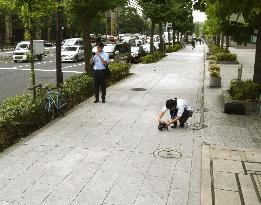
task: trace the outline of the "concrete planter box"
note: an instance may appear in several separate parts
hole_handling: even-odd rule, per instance
[[[222,95],[224,102],[224,111],[226,106],[228,107],[229,106],[233,106],[237,107],[238,105],[242,105],[245,109],[245,113],[248,114],[254,113],[258,113],[258,108],[257,110],[258,104],[258,102],[252,102],[244,101],[234,100],[231,98],[229,93],[228,90],[224,90],[222,91]],[[233,114],[237,114],[239,113],[235,113]]]
[[[217,60],[216,63],[219,64],[238,64],[240,63],[236,60],[237,61],[223,61]]]
[[[209,86],[210,87],[216,88],[220,88],[221,86],[221,77],[215,77],[210,75]]]

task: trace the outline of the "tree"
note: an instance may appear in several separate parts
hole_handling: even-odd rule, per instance
[[[95,0],[97,1],[91,0],[77,0],[79,1],[71,0],[64,0],[64,6],[67,14],[77,21],[80,27],[83,34],[84,49],[85,63],[85,70],[87,74],[91,74],[90,66],[89,64],[89,60],[91,57],[91,40],[90,36],[91,30],[91,25],[94,20],[98,18],[102,15],[107,11],[114,8],[125,5],[127,2],[127,0]]]
[[[155,27],[156,22],[157,23],[161,25],[161,23],[165,22],[169,19],[170,11],[168,2],[164,0],[139,0],[139,4],[142,6],[144,14],[147,17],[151,20],[151,34],[150,39],[151,37],[150,46],[150,52],[153,52],[153,39]],[[160,44],[163,45],[162,36],[160,36],[161,41]],[[162,33],[162,26],[159,27],[160,31],[159,33]]]
[[[206,11],[209,7],[214,5],[215,3],[218,7],[218,10],[217,10],[222,18],[227,17],[225,18],[230,18],[232,14],[239,15],[243,14],[242,15],[246,24],[248,24],[253,27],[257,28],[258,32],[257,36],[256,49],[255,59],[254,70],[253,81],[259,84],[261,84],[261,1],[259,0],[238,1],[232,0],[220,1],[222,0],[194,0],[195,3],[193,7],[202,11]],[[247,26],[245,25],[240,25],[243,26]]]
[[[135,8],[129,7],[125,7],[120,10],[119,23],[119,29],[121,33],[143,33],[146,31],[147,27],[146,21],[140,16],[138,14]]]

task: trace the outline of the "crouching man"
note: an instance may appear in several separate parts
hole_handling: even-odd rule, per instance
[[[170,110],[170,113],[171,119],[166,122],[167,126],[173,125],[171,127],[171,128],[175,128],[177,127],[177,123],[179,120],[179,126],[183,128],[185,123],[188,119],[190,117],[192,117],[193,112],[191,108],[187,102],[185,100],[181,99],[173,98],[175,99],[170,99],[166,101],[166,104],[162,110],[159,114],[157,118],[157,123],[159,124],[161,121],[161,119],[167,110]]]

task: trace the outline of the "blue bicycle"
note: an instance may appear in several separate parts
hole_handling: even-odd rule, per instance
[[[64,107],[66,106],[66,102],[64,98],[62,96],[60,90],[60,88],[56,87],[45,87],[46,90],[47,88],[47,98],[46,109],[49,114],[50,112],[51,119],[52,119],[56,116],[54,115],[59,115]]]

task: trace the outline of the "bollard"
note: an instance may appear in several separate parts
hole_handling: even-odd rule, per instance
[[[238,81],[241,81],[242,76],[242,72],[243,66],[241,63],[238,68]]]

